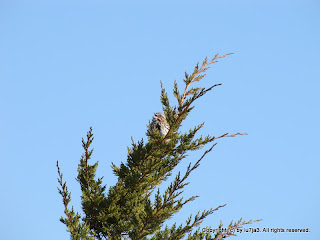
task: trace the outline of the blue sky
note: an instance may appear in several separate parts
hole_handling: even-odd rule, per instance
[[[318,1],[248,1],[133,1],[50,1],[29,1],[1,0],[0,5],[0,83],[1,169],[0,180],[2,184],[0,225],[2,239],[70,239],[65,227],[59,220],[63,212],[62,202],[57,190],[57,173],[55,165],[58,159],[72,195],[72,204],[80,212],[80,189],[75,179],[77,165],[82,153],[81,140],[91,125],[95,135],[93,159],[100,162],[98,173],[109,187],[117,181],[110,170],[111,161],[117,164],[126,160],[126,152],[132,137],[136,140],[145,138],[146,126],[154,112],[161,111],[160,97],[160,79],[170,94],[175,78],[181,85],[185,70],[190,73],[196,63],[217,53],[235,52],[213,66],[200,86],[210,86],[217,83],[223,83],[196,103],[196,107],[183,126],[183,131],[205,121],[205,126],[201,133],[219,135],[224,133],[246,132],[250,135],[221,140],[190,178],[191,184],[185,189],[185,196],[200,195],[198,199],[187,206],[169,222],[183,222],[189,214],[227,203],[227,206],[206,219],[200,227],[216,227],[221,219],[225,224],[240,218],[265,220],[248,227],[291,228],[309,228],[312,233],[280,233],[240,234],[232,239],[316,240],[320,237],[318,222],[320,192],[319,155],[319,105],[320,5]],[[194,162],[201,155],[201,151],[190,155],[178,168],[183,171],[189,162]]]

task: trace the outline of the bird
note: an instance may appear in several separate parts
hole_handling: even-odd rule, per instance
[[[159,112],[158,112],[154,114],[152,121],[150,125],[150,129],[152,133],[155,129],[158,129],[161,137],[165,137],[169,131],[170,129],[170,127],[168,123],[164,114]]]

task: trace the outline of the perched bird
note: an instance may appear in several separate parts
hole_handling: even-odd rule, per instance
[[[160,136],[165,137],[168,132],[170,128],[169,124],[168,123],[164,114],[159,112],[154,114],[152,121],[150,125],[150,129],[152,132],[156,129],[158,129],[160,134]]]

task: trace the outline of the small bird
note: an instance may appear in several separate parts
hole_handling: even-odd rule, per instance
[[[164,114],[159,112],[154,114],[152,121],[150,125],[150,129],[152,132],[156,129],[158,129],[160,134],[160,136],[164,137],[169,131],[170,127],[168,123]]]

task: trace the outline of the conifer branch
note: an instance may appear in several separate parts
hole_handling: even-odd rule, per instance
[[[190,77],[186,72],[185,74],[185,78],[184,82],[186,83],[185,89],[180,101],[178,98],[179,107],[183,105],[182,104],[187,96],[193,93],[193,91],[189,92],[188,90],[191,84],[197,81],[199,81],[207,74],[201,75],[200,76],[198,75],[204,72],[210,68],[208,66],[214,63],[218,62],[217,59],[223,58],[229,55],[233,54],[234,53],[229,53],[221,56],[218,54],[214,55],[216,56],[208,62],[208,58],[206,57],[201,66],[199,70],[199,62],[196,66],[192,75]]]
[[[217,139],[227,137],[234,137],[240,135],[249,135],[246,133],[238,133],[230,134],[230,135],[227,133],[224,134],[218,137],[214,137],[214,139]]]
[[[219,229],[223,229],[223,231],[219,231],[217,232],[212,240],[222,239],[227,237],[230,236],[235,236],[236,234],[235,235],[236,230],[241,228],[245,225],[254,223],[255,222],[261,221],[263,219],[255,220],[244,221],[242,218],[235,222],[231,221],[227,228],[223,228],[223,225],[221,221],[220,222],[218,230]]]
[[[199,81],[206,75],[199,75],[210,68],[209,65],[216,63],[218,59],[223,58],[234,53],[229,53],[221,56],[217,54],[214,58],[209,61],[207,57],[206,60],[205,58],[199,70],[199,63],[195,68],[193,73],[190,77],[186,72],[185,74],[186,78],[184,81],[186,84],[184,92],[181,96],[179,93],[178,86],[175,80],[174,85],[174,94],[178,101],[179,106],[179,110],[176,114],[176,111],[171,109],[170,106],[168,97],[163,86],[163,84],[161,81],[161,101],[164,107],[164,110],[167,114],[167,118],[171,118],[170,114],[174,115],[177,114],[174,119],[174,125],[180,126],[181,122],[185,118],[187,113],[191,111],[190,105],[197,99],[202,96],[215,87],[222,84],[216,84],[212,86],[207,89],[203,88],[193,88],[192,90],[188,90],[191,84],[195,82]],[[148,158],[152,156],[152,152],[154,151],[154,147],[157,148],[157,143],[149,150],[149,153],[147,153],[141,158],[141,163],[147,162]],[[159,144],[165,143],[168,138],[172,133],[172,132],[176,130],[172,125],[165,137],[160,140]],[[184,104],[187,96],[192,94],[194,96]],[[140,177],[143,178],[145,177],[150,173],[147,171]],[[218,138],[212,138],[209,142],[210,142]],[[202,143],[197,146],[202,147]],[[238,135],[245,135],[239,133]]]
[[[105,189],[105,186],[102,186],[102,177],[95,181],[95,175],[98,164],[97,162],[92,165],[88,163],[91,158],[94,149],[89,149],[94,139],[92,131],[92,127],[91,126],[87,134],[87,138],[85,141],[82,137],[82,145],[84,152],[81,157],[80,162],[78,166],[78,174],[77,179],[80,184],[82,192],[82,204],[86,217],[83,219],[90,224],[91,228],[95,230],[95,235],[98,239],[102,239],[100,235],[105,236],[105,235],[102,231],[102,224],[98,219],[101,212],[98,211],[103,208],[106,198],[104,193]]]
[[[93,233],[89,228],[89,227],[85,222],[81,222],[80,219],[80,214],[74,212],[73,206],[69,211],[68,204],[70,203],[71,199],[71,194],[70,194],[66,185],[66,182],[63,181],[63,175],[60,171],[60,169],[58,161],[57,161],[58,177],[59,175],[58,181],[61,188],[58,187],[59,194],[61,195],[63,199],[63,203],[65,208],[64,213],[66,214],[67,218],[65,218],[61,217],[60,221],[66,225],[71,235],[72,239],[77,240],[94,240]]]
[[[187,185],[189,183],[184,183],[184,182],[193,170],[194,170],[200,165],[200,161],[211,151],[216,144],[215,142],[210,149],[206,150],[199,160],[191,167],[190,163],[186,172],[180,180],[180,172],[176,177],[173,183],[171,183],[163,197],[163,200],[161,204],[158,202],[155,207],[155,211],[153,213],[148,219],[155,219],[159,216],[159,212],[165,208],[173,208],[171,215],[176,212],[184,206],[187,202],[192,201],[199,196],[193,196],[183,202],[183,198],[178,200],[174,200],[183,192],[174,193],[177,191]],[[199,225],[206,216],[212,213],[222,206],[215,209],[211,209],[202,213],[201,217],[199,217],[199,212],[195,217],[194,222],[190,225],[185,226],[181,231],[186,232],[194,227]],[[144,226],[140,231],[141,235],[146,227],[147,228],[148,224],[146,222]],[[159,198],[159,194],[158,192],[158,200]],[[174,237],[169,239],[175,239]]]

